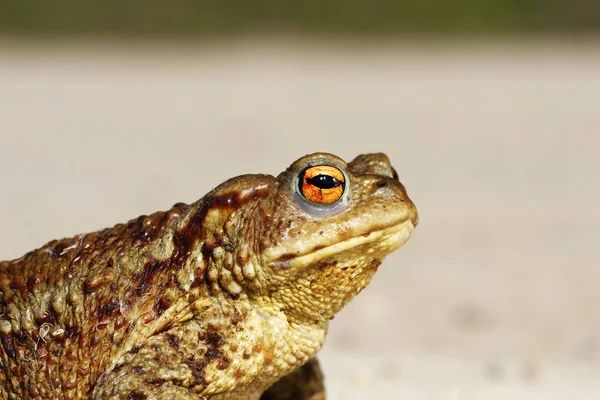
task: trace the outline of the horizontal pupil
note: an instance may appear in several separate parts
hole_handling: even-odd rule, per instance
[[[306,182],[321,189],[328,189],[335,188],[343,183],[333,177],[328,175],[319,174],[319,175],[306,179]]]

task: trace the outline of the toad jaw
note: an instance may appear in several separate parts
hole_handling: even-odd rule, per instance
[[[266,263],[275,270],[282,269],[296,268],[309,265],[344,252],[350,251],[361,246],[369,246],[365,253],[369,254],[379,253],[381,258],[396,249],[402,246],[410,237],[415,227],[414,223],[410,218],[400,222],[365,234],[357,235],[322,248],[317,248],[303,254],[299,254],[291,256],[280,249],[274,248],[263,255],[268,260],[274,260]]]

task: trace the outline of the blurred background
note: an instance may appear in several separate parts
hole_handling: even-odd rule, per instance
[[[317,151],[329,151],[349,160],[361,153],[383,151],[389,155],[420,212],[420,224],[406,246],[387,259],[369,287],[332,321],[330,335],[321,355],[330,399],[600,399],[600,254],[600,178],[600,41],[600,2],[589,0],[469,0],[413,2],[332,0],[285,2],[271,1],[54,1],[4,0],[0,7],[0,259],[15,258],[51,239],[102,228],[185,201],[191,203],[228,177],[246,173],[278,173],[300,156]]]

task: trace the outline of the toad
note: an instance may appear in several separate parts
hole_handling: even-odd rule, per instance
[[[367,285],[385,256],[405,243],[418,223],[418,213],[384,154],[361,155],[348,164],[332,154],[316,153],[302,157],[277,177],[266,175],[245,175],[227,180],[192,205],[178,203],[170,210],[141,217],[101,231],[50,242],[16,260],[0,262],[0,399],[52,398],[57,399],[108,398],[131,399],[324,399],[323,381],[315,356],[325,340],[329,320]]]

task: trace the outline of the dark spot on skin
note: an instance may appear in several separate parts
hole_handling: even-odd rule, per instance
[[[100,336],[98,334],[94,334],[90,342],[90,346],[92,347],[96,347],[100,341]]]
[[[317,264],[317,267],[322,270],[323,270],[336,266],[338,262],[336,261],[338,260],[332,260],[334,261],[326,262],[321,262]]]
[[[76,336],[79,336],[80,332],[80,331],[79,327],[75,326],[67,326],[65,330],[65,336],[70,339],[71,339]]]
[[[224,250],[231,253],[235,251],[235,246],[233,244],[229,243],[223,243],[223,246]]]
[[[177,321],[172,320],[170,321],[168,321],[165,325],[158,329],[155,333],[157,334],[161,333],[166,332],[172,329],[174,324]]]
[[[237,326],[242,320],[243,319],[241,313],[237,312],[231,317],[231,323],[233,326]]]
[[[247,359],[246,360],[250,358],[251,354],[252,354],[250,349],[245,349],[242,355],[243,359]]]
[[[79,343],[79,348],[88,348],[89,346],[89,340],[87,336],[83,336],[83,334],[80,338]]]
[[[21,330],[18,331],[13,333],[14,336],[18,343],[23,344],[25,344],[26,343],[28,339],[28,335],[25,331]]]
[[[125,366],[125,364],[121,363],[122,364],[118,364],[113,370],[113,373],[117,373],[121,371]]]
[[[64,250],[70,246],[72,244],[68,241],[67,240],[63,241],[57,242],[53,245],[52,249],[52,253],[53,257],[57,258],[63,255]]]
[[[20,382],[20,386],[21,390],[25,392],[29,391],[30,387],[30,382],[27,380],[25,380]]]
[[[205,356],[206,359],[211,360],[219,358],[223,354],[221,354],[220,350],[217,349],[212,347],[209,347],[206,351],[204,356]]]
[[[136,247],[149,242],[153,239],[151,237],[152,227],[152,222],[150,219],[147,224],[149,229],[145,229],[147,215],[142,215],[137,218],[138,219],[130,224],[133,226],[132,239],[132,244]]]
[[[160,378],[153,378],[146,381],[147,384],[156,385],[162,385],[165,381],[164,379]]]
[[[274,261],[278,262],[285,262],[290,260],[293,259],[298,256],[297,254],[287,253],[289,254],[284,254],[279,257]]]
[[[143,367],[139,366],[135,366],[132,368],[132,372],[137,375],[141,375],[144,371]]]
[[[133,390],[135,391],[130,392],[128,396],[129,399],[132,400],[145,400],[149,397],[146,394],[138,390]]]
[[[30,276],[27,282],[28,289],[31,293],[32,292],[34,291],[36,286],[42,282],[43,282],[43,278],[41,274],[35,274],[31,276]]]
[[[168,343],[172,348],[177,349],[179,348],[179,344],[180,340],[179,337],[176,336],[172,334],[166,334],[166,338]]]
[[[137,354],[141,348],[143,346],[140,344],[135,346],[130,350],[131,355],[132,354]]]
[[[216,330],[210,329],[206,333],[204,340],[207,345],[207,349],[204,355],[204,358],[207,363],[211,361],[215,360],[217,369],[221,370],[225,369],[229,366],[230,362],[228,358],[223,355],[219,348],[225,344],[225,340],[220,336]]]
[[[14,343],[14,339],[12,335],[8,335],[2,332],[0,334],[0,341],[2,342],[3,348],[6,354],[9,358],[14,359],[16,358],[16,353]]]
[[[56,316],[53,311],[53,310],[49,308],[44,313],[40,315],[35,317],[35,321],[38,327],[46,323],[53,324],[56,322]]]
[[[135,280],[139,283],[133,293],[138,297],[142,295],[152,287],[155,283],[155,276],[169,267],[169,263],[168,260],[162,261],[151,259],[145,263],[143,271]]]
[[[66,360],[70,361],[68,362],[73,362],[78,359],[77,353],[77,349],[71,349],[67,351],[66,356]]]
[[[214,249],[218,246],[216,242],[214,241],[210,241],[212,242],[207,242],[203,243],[201,250],[201,252],[203,256],[204,264],[207,265]]]
[[[190,368],[192,375],[194,379],[193,386],[204,385],[205,383],[205,376],[204,369],[208,361],[204,360],[188,359],[183,362]]]
[[[171,301],[168,297],[164,296],[160,296],[162,297],[155,303],[154,307],[155,313],[156,311],[157,316],[159,316],[172,305]]]
[[[100,290],[104,286],[113,282],[113,269],[105,269],[101,272],[102,273],[87,277],[83,283],[82,288],[84,294],[87,295],[94,293]]]
[[[59,331],[52,334],[52,336],[57,343],[63,343],[66,338],[66,336],[63,329],[63,331]]]
[[[224,293],[223,293],[226,297],[232,300],[235,300],[239,298],[239,294],[232,293],[226,292]]]
[[[27,291],[28,289],[27,284],[22,275],[18,275],[14,276],[11,282],[11,284],[12,288],[17,290],[21,295],[24,295]]]
[[[216,330],[207,330],[206,342],[209,346],[214,347],[220,347],[225,343],[224,339],[220,336]]]
[[[221,357],[217,362],[217,366],[215,367],[219,370],[223,370],[226,369],[229,365],[229,360],[225,357]]]
[[[116,330],[120,330],[128,321],[128,319],[127,318],[123,316],[119,316],[116,320],[114,325],[114,329]]]
[[[131,292],[126,294],[122,301],[122,306],[124,310],[128,310],[132,307],[135,302],[137,298],[135,294],[136,293]]]
[[[100,319],[104,319],[106,318],[113,317],[119,313],[120,309],[120,304],[117,298],[113,297],[111,298],[110,298],[108,302],[102,306],[100,306],[100,311],[99,315]]]
[[[190,287],[192,288],[199,287],[205,282],[206,277],[207,276],[203,273],[198,276],[196,276]]]

